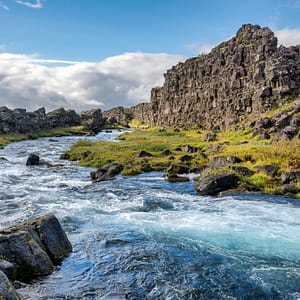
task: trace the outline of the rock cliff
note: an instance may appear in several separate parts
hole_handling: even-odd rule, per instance
[[[190,127],[196,125],[209,129],[226,129],[229,125],[242,120],[250,113],[257,115],[267,111],[275,106],[280,106],[287,95],[292,95],[300,89],[300,45],[287,48],[283,46],[277,47],[277,39],[269,28],[262,28],[257,25],[246,24],[239,29],[236,36],[212,49],[210,53],[190,59],[173,67],[164,74],[165,81],[162,87],[156,87],[151,90],[151,103],[143,103],[129,109],[131,116],[151,126],[170,127]]]
[[[150,106],[152,113],[150,125],[167,127],[172,126],[183,127],[197,125],[212,129],[225,129],[230,125],[245,118],[249,113],[260,114],[282,103],[284,96],[290,95],[300,89],[300,46],[287,48],[283,46],[277,47],[277,39],[269,28],[263,28],[249,24],[241,26],[235,37],[215,47],[209,54],[190,59],[175,66],[166,72],[163,86],[152,89]]]

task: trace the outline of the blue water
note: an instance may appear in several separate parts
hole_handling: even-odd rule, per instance
[[[172,184],[164,180],[162,173],[147,173],[132,177],[119,176],[114,180],[92,184],[89,177],[92,168],[80,168],[76,162],[60,161],[58,157],[76,141],[79,137],[59,137],[13,143],[0,151],[0,167],[0,228],[46,213],[54,213],[62,223],[75,250],[52,275],[36,280],[30,285],[18,290],[23,299],[300,299],[300,200],[256,194],[246,194],[217,198],[199,196],[195,193],[192,182]],[[62,165],[54,168],[25,166],[28,153],[38,153],[43,160]],[[113,139],[118,133],[101,133],[89,139]]]

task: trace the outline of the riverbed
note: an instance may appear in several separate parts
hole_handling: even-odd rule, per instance
[[[300,299],[300,201],[290,198],[252,193],[216,198],[196,195],[192,182],[170,183],[164,179],[162,172],[152,172],[130,177],[117,176],[115,180],[93,184],[90,179],[90,173],[94,168],[81,167],[75,162],[59,160],[59,156],[81,137],[51,137],[13,143],[0,150],[0,227],[5,227],[47,213],[55,214],[65,229],[73,246],[73,253],[67,257],[52,275],[37,280],[17,291],[25,299],[234,299]],[[38,154],[43,160],[55,166],[50,168],[46,165],[26,167],[26,159],[30,153]],[[88,139],[113,140],[120,132],[101,133]]]

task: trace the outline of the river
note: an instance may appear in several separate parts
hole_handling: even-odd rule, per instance
[[[51,275],[37,280],[30,285],[18,290],[23,299],[212,299],[300,299],[300,201],[289,198],[256,194],[243,194],[218,198],[198,196],[195,192],[192,181],[181,183],[170,183],[164,180],[162,173],[155,172],[129,177],[119,176],[114,180],[92,184],[89,175],[92,168],[80,167],[76,162],[60,161],[58,156],[64,152],[80,137],[56,137],[12,143],[0,151],[0,227],[5,227],[47,213],[54,213],[63,225],[73,246],[73,251]],[[31,167],[24,166],[29,153],[36,153],[47,162],[63,165],[51,168],[44,165]],[[103,133],[89,139],[113,140],[119,132]]]

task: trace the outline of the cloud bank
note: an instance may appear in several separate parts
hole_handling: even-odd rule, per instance
[[[275,36],[277,36],[279,45],[281,44],[285,46],[289,46],[296,45],[300,44],[300,29],[292,29],[286,28],[284,29],[283,29],[275,31]]]
[[[43,106],[49,111],[58,107],[73,108],[79,112],[87,109],[99,107],[104,110],[118,105],[129,106],[149,101],[151,88],[163,84],[163,73],[172,66],[185,59],[183,56],[160,53],[156,54],[135,52],[137,53],[125,53],[121,55],[110,57],[97,63],[87,62],[78,62],[40,59],[32,56],[6,53],[0,53],[0,106],[7,106],[11,108],[22,107],[31,111]]]

